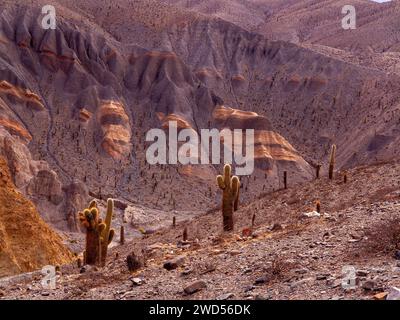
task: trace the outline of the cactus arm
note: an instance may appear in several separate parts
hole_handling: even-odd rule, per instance
[[[234,203],[234,211],[237,211],[238,210],[239,202],[239,191],[238,191],[235,198]]]
[[[94,208],[90,209],[90,213],[92,217],[93,220],[97,222],[98,220],[99,213],[97,208],[96,207],[92,207]]]
[[[220,175],[218,175],[216,181],[217,179],[217,183],[220,189],[224,190],[226,186],[225,185],[223,177]]]
[[[235,175],[232,179],[232,189],[233,197],[236,198],[238,191],[240,182],[239,181],[238,177],[236,176]]]
[[[231,184],[231,166],[228,164],[227,163],[224,167],[224,183],[226,188],[230,188]]]
[[[105,234],[108,235],[110,231],[111,226],[111,222],[114,208],[114,202],[112,199],[108,199],[107,202],[107,211],[105,221],[106,227],[104,231]]]
[[[111,242],[115,232],[111,227],[112,218],[114,209],[114,202],[112,199],[108,199],[107,202],[107,211],[105,219],[103,223],[105,224],[105,228],[104,229],[101,233],[101,237],[100,252],[101,250],[100,259],[100,266],[104,266],[106,262],[107,252],[107,248],[110,242]]]
[[[106,244],[110,244],[111,243],[113,238],[115,234],[115,230],[113,229],[111,229],[109,234],[108,243]]]
[[[232,190],[234,202],[234,211],[236,211],[238,210],[239,198],[240,182],[238,177],[236,176],[235,175],[232,179]]]
[[[89,227],[89,223],[87,221],[85,216],[83,212],[79,212],[78,214],[79,220],[84,227],[87,228]]]
[[[85,209],[83,213],[84,215],[85,222],[84,223],[85,227],[89,229],[90,230],[94,230],[96,226],[95,225],[95,221],[91,212],[87,209]]]
[[[98,226],[98,231],[101,233],[105,230],[106,226],[106,224],[104,223],[100,223]]]
[[[97,204],[95,200],[92,200],[89,205],[89,209],[96,208],[97,208]]]
[[[98,251],[97,249],[98,253],[97,257],[98,259],[97,264],[100,265],[102,264],[102,257],[103,253],[102,248],[102,239],[99,235],[98,240]]]

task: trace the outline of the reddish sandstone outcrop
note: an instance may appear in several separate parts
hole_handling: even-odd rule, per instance
[[[99,108],[97,117],[102,129],[103,134],[102,147],[109,155],[115,159],[119,159],[129,154],[131,149],[131,142],[130,144],[131,133],[128,115],[126,113],[122,103],[114,101],[105,101]]]
[[[73,254],[62,244],[62,239],[53,231],[49,227],[41,218],[32,202],[26,199],[21,193],[17,191],[11,179],[6,161],[0,157],[0,266],[0,277],[34,270],[40,268],[45,265],[58,265],[72,261]]]
[[[33,110],[40,111],[45,109],[43,103],[38,95],[30,90],[21,87],[15,86],[12,84],[4,80],[0,81],[0,94],[5,94],[13,97],[21,101],[22,101],[26,102],[28,107],[32,108]]]

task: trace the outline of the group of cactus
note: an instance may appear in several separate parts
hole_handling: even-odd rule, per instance
[[[329,162],[328,176],[330,180],[332,180],[334,175],[334,171],[336,154],[336,146],[334,143],[331,147],[331,151],[330,155]],[[316,166],[316,179],[319,179],[321,166],[322,165],[318,164]],[[347,183],[347,174],[345,180]]]
[[[224,231],[229,231],[233,230],[234,224],[233,215],[234,211],[238,211],[239,198],[240,182],[238,177],[231,174],[232,170],[231,166],[229,164],[225,164],[223,171],[223,175],[218,175],[216,179],[218,187],[223,191],[222,203],[222,207],[223,225]],[[333,179],[334,168],[335,166],[336,149],[336,145],[332,145],[331,150],[329,162],[329,169],[328,171],[329,179]],[[285,170],[284,175],[284,180],[285,190],[287,187],[287,173]],[[321,165],[317,165],[316,170],[316,175],[318,179],[319,176]],[[344,178],[344,182],[347,183],[347,175],[345,172]],[[320,205],[318,202],[318,212],[320,209]]]
[[[78,213],[79,220],[86,231],[86,245],[83,258],[83,264],[92,265],[105,266],[106,262],[108,245],[111,243],[115,233],[114,229],[111,229],[111,224],[114,208],[114,201],[108,198],[106,216],[104,220],[100,217],[100,212],[95,199],[89,205],[89,207]],[[233,213],[238,210],[239,202],[239,198],[240,182],[238,177],[231,175],[232,170],[230,165],[226,164],[223,171],[223,175],[218,175],[216,180],[219,187],[223,192],[222,202],[223,224],[224,231],[232,231],[234,226]],[[123,229],[121,227],[121,243],[124,243]],[[187,229],[184,230],[184,238],[187,238]]]
[[[79,219],[81,223],[86,230],[86,249],[84,253],[84,264],[105,266],[107,254],[107,249],[113,238],[115,231],[111,227],[111,223],[114,207],[114,203],[112,199],[108,199],[106,217],[104,222],[100,216],[96,201],[94,200],[90,203],[89,207],[82,212],[79,212]],[[222,201],[223,231],[231,231],[234,227],[233,213],[238,210],[240,189],[240,182],[238,176],[232,176],[232,169],[230,165],[226,164],[223,170],[223,175],[218,175],[216,179],[217,185],[223,191]],[[332,145],[329,166],[329,179],[333,179],[333,174],[335,162],[336,145]],[[320,166],[317,166],[317,179],[319,176],[319,172]],[[285,183],[287,178],[285,171]],[[123,237],[121,234],[121,242]],[[121,233],[123,232],[121,228]]]
[[[114,229],[111,229],[111,224],[114,208],[114,201],[111,199],[107,199],[107,210],[105,220],[100,217],[100,213],[96,201],[94,200],[90,203],[89,207],[79,213],[79,219],[82,225],[86,230],[86,249],[84,253],[84,264],[104,266],[106,262],[107,253],[107,249],[112,240],[115,233]]]

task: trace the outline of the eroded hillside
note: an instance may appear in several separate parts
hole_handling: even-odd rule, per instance
[[[200,166],[194,170],[191,166],[150,166],[145,159],[146,144],[144,140],[147,131],[153,128],[167,128],[165,121],[175,120],[198,132],[203,128],[215,127],[214,110],[220,107],[232,108],[235,104],[221,97],[224,93],[201,77],[186,58],[177,54],[174,48],[145,48],[133,42],[120,41],[111,30],[104,30],[99,26],[101,14],[115,14],[111,9],[102,11],[94,20],[81,11],[73,12],[67,1],[58,7],[58,27],[54,30],[43,30],[39,22],[41,17],[41,0],[19,6],[14,3],[4,2],[1,17],[1,88],[2,118],[7,144],[2,153],[15,168],[12,172],[18,187],[35,202],[46,221],[64,230],[77,231],[76,212],[90,197],[104,199],[110,196],[122,201],[124,207],[137,204],[164,211],[185,210],[199,211],[218,205],[214,177],[221,166]],[[254,176],[258,177],[256,185],[242,183],[247,191],[243,196],[246,201],[260,192],[279,188],[283,170],[289,170],[292,182],[300,182],[312,177],[313,169],[286,139],[284,133],[278,134],[269,122],[270,115],[259,115],[266,121],[241,121],[240,129],[256,129],[265,134],[259,137],[263,149],[258,152],[258,164]],[[287,149],[296,156],[274,158],[279,152],[271,148]],[[82,11],[98,4],[88,2],[82,4]],[[175,29],[177,21],[171,20],[165,25]],[[243,105],[237,109],[251,109]],[[144,9],[149,6],[141,2]]]
[[[72,261],[73,256],[63,243],[62,239],[43,221],[32,202],[26,199],[15,187],[11,179],[7,164],[3,158],[0,158],[0,277],[8,276],[24,272],[34,271],[45,265],[62,265]]]

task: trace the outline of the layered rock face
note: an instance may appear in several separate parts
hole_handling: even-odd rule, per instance
[[[293,164],[293,172],[297,171],[298,175],[302,174],[306,177],[311,176],[311,167],[288,141],[274,130],[270,122],[266,117],[258,115],[257,113],[249,111],[244,111],[220,106],[215,109],[213,114],[216,125],[222,129],[228,128],[229,130],[240,129],[244,130],[249,129],[254,129],[254,156],[257,166],[268,171],[275,166],[285,167]],[[245,140],[241,145],[245,145]]]
[[[272,124],[265,116],[261,116],[255,112],[251,111],[244,111],[223,106],[215,107],[213,114],[213,119],[215,126],[221,130],[226,129],[234,130],[241,129],[242,135],[242,141],[238,141],[234,140],[232,147],[244,150],[238,153],[244,155],[247,142],[246,130],[250,129],[254,130],[254,152],[255,178],[251,179],[248,176],[242,177],[243,185],[246,192],[242,197],[247,200],[252,199],[246,193],[254,194],[259,190],[275,190],[283,187],[283,172],[286,171],[291,185],[313,178],[314,172],[311,165],[305,161],[298,151],[283,137],[275,131]]]
[[[229,106],[254,111],[267,116],[277,131],[287,139],[311,162],[325,162],[329,152],[329,146],[333,143],[338,144],[338,166],[351,167],[359,164],[393,159],[399,156],[398,144],[399,98],[398,94],[399,80],[399,59],[398,32],[393,28],[400,15],[400,4],[395,1],[384,3],[358,0],[351,3],[356,9],[356,30],[346,30],[342,29],[342,8],[350,3],[343,1],[294,1],[280,0],[246,3],[240,0],[195,1],[165,0],[164,3],[174,4],[193,13],[211,15],[213,19],[197,19],[195,23],[181,24],[173,30],[176,37],[169,34],[173,47],[184,59],[197,67],[200,75],[212,84],[218,79],[233,79],[222,86],[212,85]],[[189,38],[193,47],[204,49],[202,54],[189,55],[185,43]],[[198,39],[210,39],[201,47]],[[250,32],[237,30],[237,24]],[[233,23],[222,23],[222,19]]]
[[[110,196],[164,210],[187,209],[204,210],[216,204],[214,177],[221,168],[211,165],[183,165],[149,166],[145,158],[146,144],[144,140],[147,131],[153,128],[167,128],[169,121],[177,121],[181,127],[190,128],[196,132],[214,125],[219,127],[213,116],[214,109],[223,104],[233,107],[237,104],[222,88],[217,77],[227,77],[225,67],[219,73],[214,66],[202,73],[197,61],[189,59],[196,50],[190,43],[186,55],[182,54],[183,44],[176,43],[176,20],[158,20],[163,26],[148,26],[149,38],[136,43],[144,44],[164,37],[164,27],[171,28],[173,38],[147,49],[133,43],[123,43],[101,30],[96,22],[86,18],[82,21],[73,10],[78,3],[67,1],[57,5],[57,29],[43,30],[40,24],[42,1],[33,1],[29,6],[21,2],[21,8],[10,2],[3,3],[0,19],[2,29],[0,47],[0,82],[1,125],[0,138],[4,146],[0,149],[10,166],[13,178],[18,188],[32,200],[46,221],[63,230],[78,230],[74,210],[89,200],[88,194],[103,199]],[[285,161],[275,161],[271,142],[266,145],[263,131],[267,131],[276,146],[286,141],[271,127],[256,117],[244,123],[230,122],[230,128],[257,128],[260,142],[258,157],[270,162],[267,167],[261,160],[254,174],[269,180],[262,192],[278,188],[278,172]],[[293,176],[298,180],[310,178],[308,166],[299,154],[287,163],[295,163]],[[230,78],[239,90],[243,90],[242,82],[247,82],[238,69]],[[192,21],[197,16],[181,12],[181,21]],[[142,0],[134,14],[143,13],[148,6]],[[79,3],[83,9],[98,8],[98,3]],[[189,27],[195,32],[206,23],[205,19]],[[193,203],[187,201],[193,189],[199,190]],[[260,192],[258,186],[248,191],[248,198]],[[141,32],[124,33],[122,29],[112,34],[137,35]],[[166,12],[173,14],[173,7],[165,6]],[[105,12],[101,11],[98,18],[103,19]],[[186,22],[178,27],[189,28]]]
[[[0,213],[0,277],[11,275],[23,272],[32,271],[46,265],[60,265],[71,261],[73,257],[72,253],[64,246],[60,237],[43,221],[32,202],[28,200],[15,188],[10,175],[6,161],[0,157],[0,200],[1,204]]]
[[[56,171],[52,170],[47,162],[43,160],[34,160],[28,147],[25,141],[21,139],[19,135],[7,130],[6,127],[0,127],[0,154],[6,161],[11,173],[12,181],[20,191],[34,202],[42,217],[45,221],[60,229],[65,231],[69,230],[74,231],[78,230],[75,220],[76,210],[76,201],[80,204],[89,202],[89,197],[87,188],[83,187],[77,190],[73,187],[77,184],[83,184],[83,182],[73,182],[63,184]],[[72,200],[78,195],[81,200]]]
[[[124,157],[131,152],[131,145],[130,141],[131,137],[131,129],[129,123],[129,118],[125,111],[124,106],[119,103],[109,101],[101,104],[98,114],[98,120],[103,132],[103,136],[102,147],[109,155],[115,159],[119,159]]]

